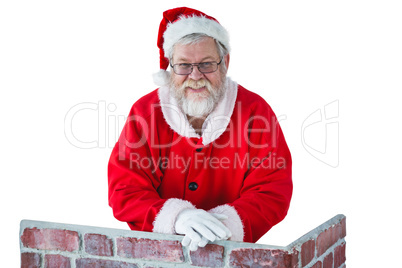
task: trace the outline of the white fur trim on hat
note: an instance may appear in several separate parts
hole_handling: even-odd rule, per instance
[[[213,213],[227,215],[228,219],[222,221],[225,226],[231,231],[232,235],[229,239],[229,240],[234,241],[238,241],[243,242],[244,234],[244,229],[242,221],[235,208],[229,205],[222,205],[217,207],[216,207],[208,211],[209,213]]]
[[[205,17],[193,16],[188,17],[182,16],[179,20],[174,22],[167,25],[167,28],[163,35],[164,39],[163,47],[165,55],[167,58],[171,53],[174,45],[183,37],[187,35],[195,33],[199,33],[207,35],[215,39],[225,46],[228,51],[230,51],[229,40],[229,35],[225,28],[217,22],[213,20],[209,19]]]
[[[180,199],[175,198],[171,198],[166,201],[161,209],[155,218],[153,223],[154,227],[153,228],[153,232],[159,233],[170,234],[175,234],[175,223],[177,216],[182,210],[191,208],[195,209],[195,206],[188,201]]]
[[[166,70],[160,69],[159,71],[153,74],[153,81],[156,85],[161,86],[165,86],[169,84],[170,74],[170,72]]]

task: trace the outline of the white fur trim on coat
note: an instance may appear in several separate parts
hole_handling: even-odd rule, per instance
[[[226,89],[224,95],[215,108],[208,116],[202,126],[202,143],[206,145],[216,140],[226,129],[230,122],[230,119],[233,113],[234,108],[237,96],[238,87],[237,83],[228,78],[227,77],[225,84]],[[175,98],[170,93],[170,89],[167,85],[159,88],[158,92],[163,115],[168,125],[177,133],[182,136],[190,138],[193,137],[200,138],[200,137],[188,121],[186,116],[179,107]]]
[[[170,56],[174,45],[183,37],[187,35],[195,33],[199,33],[207,35],[213,38],[218,41],[225,46],[228,51],[230,51],[229,40],[229,35],[226,29],[222,25],[215,21],[204,17],[192,16],[188,17],[182,16],[179,20],[168,24],[163,36],[164,38],[163,48],[166,57]]]
[[[175,198],[171,198],[166,201],[161,209],[155,218],[153,225],[153,232],[159,233],[170,234],[175,234],[175,223],[177,216],[182,210],[186,209],[191,208],[195,209],[195,206],[188,201],[180,199]]]
[[[234,241],[238,241],[242,242],[244,238],[244,227],[240,217],[234,207],[227,205],[222,205],[217,207],[216,207],[208,211],[210,213],[222,214],[227,215],[228,219],[222,221],[225,226],[231,231],[232,235],[229,239],[229,240]]]

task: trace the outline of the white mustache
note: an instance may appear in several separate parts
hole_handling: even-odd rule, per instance
[[[182,86],[183,89],[187,87],[190,87],[194,89],[198,89],[203,87],[207,87],[209,89],[211,86],[209,82],[203,79],[195,81],[190,79],[185,81]]]

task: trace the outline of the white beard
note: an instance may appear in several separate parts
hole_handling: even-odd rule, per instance
[[[181,108],[186,115],[197,117],[202,117],[206,116],[210,113],[212,112],[216,105],[218,100],[214,100],[216,99],[212,96],[201,96],[199,95],[204,95],[206,94],[198,93],[194,93],[192,94],[197,96],[185,97],[181,99],[180,99],[179,103],[181,107]]]
[[[177,101],[180,107],[185,114],[194,117],[205,117],[209,115],[215,108],[224,94],[225,90],[225,87],[223,82],[216,88],[213,87],[210,82],[204,79],[196,81],[192,80],[186,80],[182,85],[178,87],[171,82],[171,92]],[[186,87],[191,87],[197,89],[205,86],[207,90],[199,93],[190,92],[186,92]]]

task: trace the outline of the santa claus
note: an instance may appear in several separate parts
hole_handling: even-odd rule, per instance
[[[154,75],[154,80],[160,87],[135,102],[119,139],[111,154],[108,170],[109,186],[109,203],[116,218],[127,223],[132,230],[184,235],[182,244],[193,250],[204,246],[209,242],[226,239],[237,241],[255,242],[273,226],[282,220],[287,213],[292,195],[291,156],[275,114],[267,103],[261,97],[238,84],[226,76],[230,60],[229,34],[216,19],[196,10],[183,7],[165,11],[159,28],[158,45],[160,52],[160,71]]]

